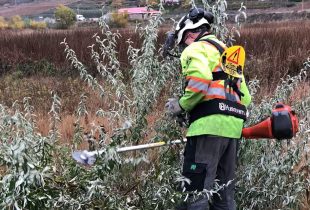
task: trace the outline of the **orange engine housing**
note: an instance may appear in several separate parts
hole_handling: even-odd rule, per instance
[[[253,126],[246,128],[242,129],[242,137],[248,139],[269,138],[273,138],[281,140],[282,139],[290,139],[294,137],[298,131],[298,119],[295,113],[290,106],[280,103],[278,103],[272,111],[272,116],[261,122]]]

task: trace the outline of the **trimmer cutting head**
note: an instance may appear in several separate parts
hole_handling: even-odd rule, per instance
[[[85,150],[83,151],[74,151],[72,154],[73,159],[80,163],[84,165],[93,165],[96,159],[94,154],[89,153],[89,152]]]

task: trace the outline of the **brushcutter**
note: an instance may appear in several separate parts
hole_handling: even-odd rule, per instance
[[[246,139],[262,139],[260,138],[269,139],[276,139],[280,140],[285,139],[290,139],[294,137],[298,131],[298,119],[295,113],[290,106],[278,103],[272,111],[271,117],[269,117],[261,122],[251,127],[243,128],[242,133],[242,137]],[[176,140],[165,142],[164,141],[153,143],[138,145],[117,148],[115,152],[120,153],[130,151],[140,150],[171,145],[181,144],[186,142],[186,138],[180,140]],[[96,160],[96,156],[103,154],[106,150],[89,151],[86,150],[82,151],[74,151],[71,156],[78,162],[84,165],[93,165]]]
[[[179,144],[186,143],[187,139],[185,138],[181,140],[175,140],[167,142],[163,141],[154,143],[145,144],[130,146],[118,148],[116,150],[117,153],[120,153],[130,151],[140,150],[153,148],[160,147],[167,145],[174,145]],[[84,150],[82,151],[75,151],[72,153],[72,157],[78,162],[84,165],[90,165],[94,164],[97,155],[100,155],[105,152],[105,150],[91,151]]]

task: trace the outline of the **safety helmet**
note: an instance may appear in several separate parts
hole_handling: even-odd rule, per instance
[[[210,24],[212,24],[214,19],[214,17],[212,13],[208,12],[201,8],[192,8],[187,15],[183,16],[179,22],[178,23],[176,27],[175,33],[177,41],[177,44],[181,44],[179,43],[181,42],[185,31],[188,30],[192,30],[200,27],[204,25],[210,27]]]

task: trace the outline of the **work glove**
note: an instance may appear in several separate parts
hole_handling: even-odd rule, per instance
[[[179,115],[183,112],[183,110],[180,106],[179,104],[179,100],[176,98],[169,98],[167,103],[165,104],[165,108],[169,113],[170,114],[175,117]]]
[[[187,117],[185,112],[182,112],[182,113],[176,116],[175,119],[178,124],[182,127],[188,127],[187,121]]]

